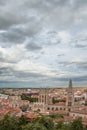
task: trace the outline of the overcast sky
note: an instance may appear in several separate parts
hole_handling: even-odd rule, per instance
[[[73,80],[74,84],[73,86],[87,86],[87,0],[0,0],[0,87],[55,87],[68,86],[68,80],[71,79]]]

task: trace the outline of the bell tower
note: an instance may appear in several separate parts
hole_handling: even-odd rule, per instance
[[[68,111],[72,111],[71,110],[74,105],[74,95],[72,85],[72,80],[70,78],[69,83],[69,85],[67,91],[67,96],[66,105],[68,109]]]
[[[47,104],[48,102],[48,92],[46,88],[45,89],[41,89],[40,92],[39,98],[39,102]]]
[[[44,88],[40,90],[40,93],[38,101],[39,102],[46,104],[52,104],[52,99],[49,95],[49,89],[48,88]]]
[[[87,105],[87,88],[85,91],[85,105]]]

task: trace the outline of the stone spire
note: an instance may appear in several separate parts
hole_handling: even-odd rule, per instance
[[[72,80],[70,78],[69,83],[69,88],[72,88]]]
[[[67,97],[66,104],[69,112],[70,110],[71,112],[72,107],[74,104],[74,95],[72,85],[72,80],[70,78],[69,83],[69,85],[67,89]]]
[[[72,93],[72,80],[70,78],[69,82],[68,91],[68,93]]]

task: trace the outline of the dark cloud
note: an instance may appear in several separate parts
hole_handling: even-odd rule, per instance
[[[66,54],[59,54],[56,56],[61,57],[65,55]]]
[[[70,4],[70,1],[68,0],[54,0],[43,1],[39,0],[33,1],[35,0],[31,1],[23,0],[22,2],[19,0],[18,4],[13,1],[13,5],[12,2],[9,0],[3,3],[6,3],[6,5],[3,5],[0,12],[0,29],[4,29],[8,31],[0,36],[2,41],[2,42],[21,43],[27,38],[25,37],[29,37],[29,38],[34,36],[41,32],[42,28],[45,27],[50,26],[48,25],[55,26],[58,30],[58,26],[60,29],[61,25],[65,27],[66,26],[68,25],[71,26],[71,23],[75,21],[76,17],[75,17],[77,14],[73,17],[74,11],[72,7],[72,11],[69,4]],[[87,2],[84,0],[84,2],[83,2],[80,0],[73,0],[72,3],[73,6],[78,5],[84,8],[83,6],[86,5]],[[56,41],[56,43],[55,42],[51,43],[49,39],[48,44],[57,44],[61,42],[60,41]],[[10,30],[8,29],[12,27],[14,27],[15,28]],[[16,26],[20,26],[20,28],[16,28]],[[26,27],[21,27],[24,26]],[[48,33],[47,35],[49,35]],[[52,36],[54,36],[53,34]],[[1,2],[2,4],[2,1]],[[77,9],[78,11],[78,8]],[[65,15],[66,14],[68,15]]]
[[[87,5],[87,1],[85,0],[81,1],[83,0],[75,0],[77,1],[74,0],[76,3],[73,5],[77,8],[82,6],[86,6]]]
[[[14,71],[14,75],[18,78],[20,79],[23,78],[23,79],[26,78],[24,79],[28,78],[32,78],[33,81],[33,78],[38,78],[36,79],[40,78],[44,78],[45,76],[38,73],[30,72],[24,72],[18,71]]]
[[[7,77],[12,76],[12,68],[8,67],[0,67],[0,76],[9,76]]]
[[[59,64],[66,67],[67,65],[71,65],[75,64],[75,62],[67,61],[62,61],[57,63],[59,63]]]
[[[63,77],[61,78],[62,77],[59,78],[55,77],[51,79],[53,82],[56,81],[62,81],[60,82],[64,81],[62,82],[68,82],[70,78],[73,80],[71,81],[79,82],[86,81],[87,77],[87,75],[82,76],[80,75],[76,76],[69,76],[71,77],[68,76]]]
[[[87,45],[75,44],[75,47],[85,49],[83,48],[87,48]]]
[[[3,5],[0,12],[0,28],[4,29],[10,27],[14,25],[23,24],[30,23],[31,21],[32,25],[30,26],[34,25],[34,22],[37,18],[37,27],[40,24],[44,25],[43,24],[45,21],[45,23],[50,20],[51,20],[50,23],[54,22],[54,23],[58,24],[57,23],[61,25],[61,24],[65,22],[66,25],[70,24],[70,23],[75,21],[76,17],[75,17],[73,16],[74,12],[78,10],[78,8],[84,8],[84,4],[85,6],[87,3],[85,0],[83,2],[80,0],[72,0],[74,1],[66,0],[51,0],[45,1],[47,0],[41,1],[43,0],[39,0],[33,1],[35,0],[29,1],[25,0],[21,1],[19,0],[19,2],[17,3],[13,1],[13,5],[12,2],[9,0],[7,0],[5,6]],[[73,10],[73,6],[77,7],[75,11],[75,7]],[[76,16],[78,14],[74,15]],[[9,7],[8,5],[9,2]],[[80,5],[78,6],[75,5]],[[40,19],[41,17],[41,21]],[[11,8],[12,7],[14,8]],[[65,15],[66,14],[68,15]],[[55,19],[52,19],[53,18]],[[39,21],[39,24],[38,23]]]
[[[7,1],[0,0],[0,6],[4,5],[6,2]]]
[[[9,13],[4,14],[0,15],[0,29],[2,29],[6,30],[10,27],[14,25],[14,26],[20,23],[20,21],[21,23],[20,18],[18,18],[13,15]]]
[[[13,81],[17,80],[21,82],[23,80],[23,81],[26,81],[27,80],[28,81],[29,79],[31,80],[34,81],[34,79],[40,80],[39,79],[43,80],[45,78],[45,79],[50,77],[47,77],[47,76],[39,73],[34,73],[34,72],[23,72],[23,71],[18,71],[13,69],[13,68],[10,67],[0,67],[0,77],[4,76],[4,77],[7,77],[7,79],[5,79],[6,80],[8,81],[8,77],[10,77],[10,80]],[[16,79],[15,79],[16,78]],[[4,80],[4,79],[3,80]]]
[[[12,44],[12,43],[16,44],[23,43],[25,39],[25,38],[20,32],[16,32],[11,31],[7,32],[6,32],[2,34],[1,35],[0,37],[2,38],[0,39],[3,43],[3,45],[5,48],[7,43],[8,46]]]
[[[80,32],[82,33],[75,35],[77,36],[73,36],[73,40],[71,40],[71,43],[70,43],[72,47],[83,49],[86,49],[87,47],[87,33],[85,32]]]
[[[87,67],[87,60],[83,61],[70,61],[72,62],[68,61],[70,62],[67,61],[59,62],[60,66],[65,67],[72,68],[70,69],[74,68],[74,65],[77,69],[78,72],[78,68],[81,72],[81,70],[86,71]]]
[[[86,81],[87,79],[87,75],[83,75],[85,76],[81,76],[75,77],[76,76],[72,77],[71,77],[73,81],[78,82]]]
[[[84,70],[85,72],[87,68],[87,61],[83,61],[85,62],[81,62],[77,64],[79,68]]]
[[[14,26],[14,27],[10,29],[5,32],[2,32],[0,35],[0,41],[4,43],[3,44],[7,45],[6,44],[8,45],[9,43],[9,45],[14,44],[22,44],[26,39],[27,38],[33,38],[35,34],[36,35],[40,29],[40,28],[39,24],[38,27],[33,27],[38,25],[35,25],[31,24],[33,25],[26,25],[28,26],[24,25],[24,28],[22,25],[18,25],[19,27]]]
[[[28,50],[33,51],[37,51],[42,49],[42,47],[35,43],[32,43],[32,42],[28,44],[27,43],[26,47]]]

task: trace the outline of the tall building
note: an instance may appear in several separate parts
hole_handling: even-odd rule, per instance
[[[87,105],[87,88],[85,91],[85,105]]]
[[[46,104],[52,104],[52,99],[49,95],[49,89],[45,88],[46,89],[41,89],[40,92],[38,102],[40,102]]]
[[[48,102],[48,93],[46,87],[45,89],[41,89],[40,92],[38,102],[39,102],[47,104]]]
[[[40,89],[39,97],[38,98],[38,102],[33,103],[31,106],[32,110],[34,111],[43,112],[47,110],[47,106],[51,104],[52,104],[52,99],[49,95],[49,89],[47,88],[42,88],[44,89]]]
[[[66,104],[68,111],[72,111],[71,110],[74,105],[74,95],[72,85],[72,80],[69,80],[69,85],[67,91],[67,97]]]

